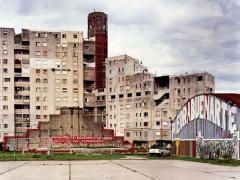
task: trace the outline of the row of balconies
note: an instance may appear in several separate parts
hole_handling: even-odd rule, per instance
[[[14,102],[16,104],[29,104],[30,102],[30,100],[20,99],[15,99]]]

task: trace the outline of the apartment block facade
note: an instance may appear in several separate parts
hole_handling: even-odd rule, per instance
[[[171,141],[171,123],[183,104],[187,102],[187,100],[197,94],[214,92],[215,80],[211,74],[204,72],[189,74],[185,74],[173,76],[163,76],[157,77],[150,73],[148,71],[146,67],[142,65],[140,61],[127,55],[122,55],[118,56],[112,57],[106,59],[106,94],[107,128],[114,129],[117,136],[124,136],[126,141],[131,142],[135,140],[142,141],[154,141],[158,140]]]
[[[23,29],[21,33],[16,34],[14,28],[0,28],[0,71],[1,75],[0,84],[0,141],[2,141],[4,136],[10,136],[14,135],[18,136],[25,135],[27,128],[34,128],[38,127],[39,122],[48,122],[50,119],[50,115],[57,115],[61,113],[61,108],[72,108],[83,109],[81,116],[92,121],[96,121],[104,123],[105,115],[105,94],[104,90],[105,84],[105,59],[107,55],[107,15],[101,12],[94,12],[89,14],[88,19],[88,38],[84,40],[82,31],[50,31]]]

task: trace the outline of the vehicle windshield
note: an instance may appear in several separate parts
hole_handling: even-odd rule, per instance
[[[154,145],[149,148],[151,149],[162,149],[162,147],[158,145]]]

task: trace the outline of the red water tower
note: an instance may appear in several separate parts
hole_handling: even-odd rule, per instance
[[[96,37],[95,38],[95,86],[96,89],[105,87],[105,60],[108,56],[108,39],[107,20],[107,16],[105,13],[101,12],[93,12],[88,15],[88,39]]]

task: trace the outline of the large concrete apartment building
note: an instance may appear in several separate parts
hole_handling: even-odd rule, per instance
[[[210,74],[206,72],[202,72],[189,74],[188,73],[171,76],[161,76],[157,77],[150,73],[146,67],[142,65],[140,61],[127,55],[118,56],[107,58],[106,63],[106,99],[107,121],[107,128],[114,129],[117,136],[125,136],[125,140],[131,142],[134,140],[142,141],[171,140],[171,122],[187,100],[197,94],[214,92],[215,88],[215,78]]]
[[[14,28],[0,28],[0,71],[1,75],[0,82],[0,141],[2,141],[4,136],[11,135],[16,135],[18,136],[25,135],[27,128],[36,128],[40,122],[48,122],[50,119],[50,115],[56,115],[61,113],[60,109],[68,107],[84,109],[80,112],[85,112],[86,117],[94,121],[99,121],[105,124],[105,99],[103,94],[105,86],[105,59],[107,56],[107,39],[107,15],[101,12],[94,12],[89,14],[88,19],[88,38],[84,40],[82,31],[50,31],[23,29],[21,33],[16,34]]]

